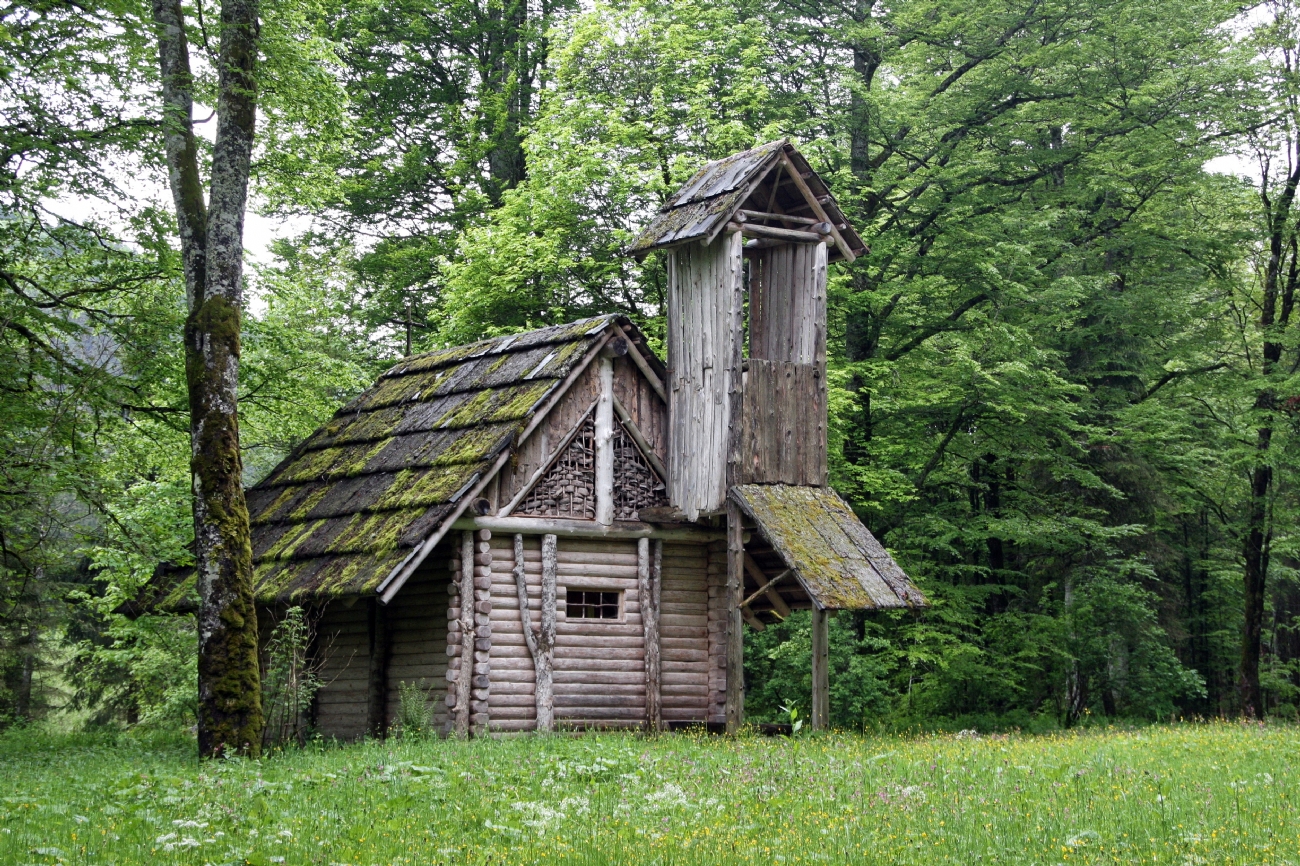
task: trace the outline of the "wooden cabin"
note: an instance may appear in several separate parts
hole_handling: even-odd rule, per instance
[[[734,730],[743,721],[743,623],[758,630],[800,608],[814,611],[814,726],[827,721],[827,614],[834,610],[918,607],[924,598],[826,482],[826,280],[828,263],[855,258],[864,248],[825,186],[791,144],[780,140],[704,166],[667,204],[628,251],[635,256],[666,249],[668,267],[667,364],[657,358],[631,320],[610,315],[406,358],[306,440],[249,493],[258,600],[270,608],[297,603],[318,611],[318,647],[327,683],[317,697],[314,725],[326,735],[348,738],[385,731],[396,717],[399,683],[424,683],[442,729],[460,734],[577,727],[709,725]]]

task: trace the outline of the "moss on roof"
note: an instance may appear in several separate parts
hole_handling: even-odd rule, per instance
[[[926,606],[925,599],[882,546],[862,524],[846,503],[832,489],[781,485],[742,485],[732,488],[729,495],[756,524],[760,533],[793,571],[820,609],[851,609],[913,608]]]
[[[619,316],[603,317],[487,340],[404,359],[298,446],[292,454],[247,494],[252,527],[256,596],[262,602],[298,602],[372,592],[453,510],[467,490],[513,442],[547,398],[584,358]],[[155,600],[182,604],[194,594],[192,573]]]

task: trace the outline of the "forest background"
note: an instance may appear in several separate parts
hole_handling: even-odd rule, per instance
[[[925,613],[842,614],[832,621],[832,715],[837,726],[1057,727],[1110,719],[1300,713],[1300,340],[1293,307],[1300,274],[1295,196],[1300,177],[1300,11],[1288,0],[1248,6],[1211,0],[898,0],[643,0],[610,6],[563,0],[269,0],[263,3],[254,205],[267,221],[295,227],[247,270],[239,413],[247,483],[254,483],[308,433],[403,354],[615,310],[662,335],[665,262],[629,260],[620,249],[701,163],[784,135],[796,140],[872,248],[858,263],[831,269],[831,480],[934,602]],[[115,614],[162,561],[183,565],[191,554],[189,433],[182,334],[186,311],[173,214],[167,196],[153,12],[132,0],[0,0],[0,721],[181,727],[195,719],[196,643],[193,619]],[[768,720],[809,699],[809,623],[800,616],[745,638],[749,717]],[[199,94],[212,94],[220,16],[202,1],[185,7]],[[205,108],[196,113],[203,160],[210,150]]]

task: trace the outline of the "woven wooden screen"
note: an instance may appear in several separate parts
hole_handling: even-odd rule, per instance
[[[589,414],[581,428],[542,479],[537,483],[514,513],[525,515],[595,519],[595,466],[594,421]]]

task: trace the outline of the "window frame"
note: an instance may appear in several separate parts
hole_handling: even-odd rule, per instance
[[[594,587],[579,585],[565,585],[565,618],[566,622],[619,624],[626,622],[626,591],[622,589],[614,589],[606,587]],[[617,595],[617,612],[615,617],[601,617],[573,616],[570,612],[569,595],[574,592],[589,593],[612,594]],[[573,607],[592,607],[592,605],[584,603]],[[603,602],[597,606],[605,606]]]

